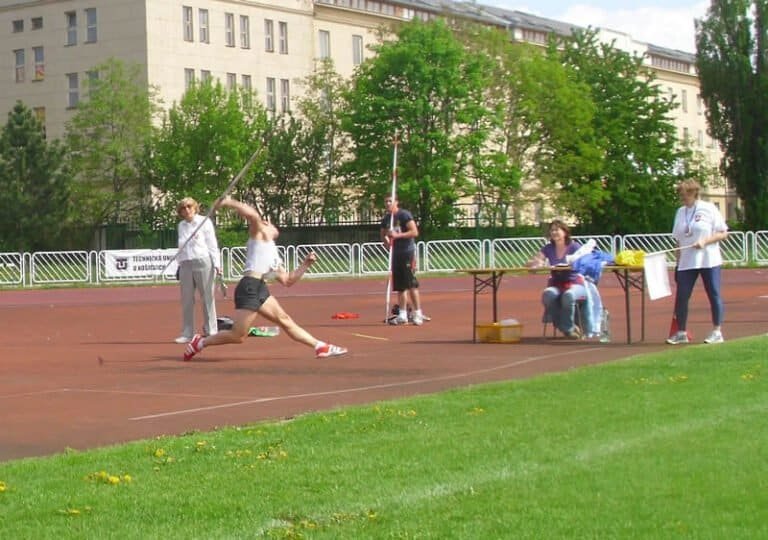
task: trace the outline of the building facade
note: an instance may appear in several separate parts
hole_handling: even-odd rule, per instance
[[[302,91],[301,81],[313,72],[318,59],[330,57],[341,76],[348,76],[371,53],[367,47],[376,41],[378,27],[415,18],[426,20],[443,16],[461,17],[505,29],[514,40],[545,44],[549,33],[566,35],[574,30],[570,25],[520,12],[467,3],[430,0],[281,0],[260,1],[227,0],[0,0],[0,43],[4,52],[1,58],[3,76],[0,80],[0,111],[9,111],[19,99],[35,112],[44,123],[49,138],[59,138],[83,95],[86,80],[96,75],[92,68],[112,57],[143,67],[142,83],[156,87],[160,101],[168,108],[179,99],[193,81],[216,77],[227,88],[239,86],[255,91],[269,111],[286,112]],[[680,103],[673,116],[681,141],[685,139],[715,166],[721,157],[718,145],[709,138],[694,63],[694,55],[637,42],[628,35],[600,29],[600,37],[625,50],[644,56],[666,93]],[[728,219],[735,216],[738,202],[734,191],[725,185],[712,187],[705,195],[719,206]]]

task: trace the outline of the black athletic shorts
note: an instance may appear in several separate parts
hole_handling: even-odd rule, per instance
[[[266,283],[263,279],[259,279],[252,277],[246,276],[241,279],[236,287],[234,295],[235,305],[236,309],[245,309],[253,311],[258,311],[259,309],[270,296],[270,293]]]
[[[393,253],[392,266],[392,290],[399,292],[411,289],[419,288],[419,284],[413,272],[413,266],[414,252],[409,252],[403,254]]]

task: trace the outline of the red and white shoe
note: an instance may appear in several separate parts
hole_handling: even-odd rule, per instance
[[[183,357],[183,361],[189,361],[198,353],[203,349],[203,343],[202,345],[203,336],[196,334],[187,345]]]
[[[318,358],[326,358],[336,356],[340,356],[345,354],[349,351],[345,348],[330,344],[326,343],[315,348],[316,356]]]

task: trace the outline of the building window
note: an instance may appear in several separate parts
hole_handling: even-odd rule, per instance
[[[24,31],[24,22],[21,18],[17,20],[13,20],[12,23],[12,32],[15,33],[19,33]]]
[[[269,19],[265,19],[264,24],[265,46],[265,52],[274,52],[274,27],[273,20]]]
[[[252,92],[252,80],[250,75],[242,75],[241,78],[241,85],[243,89],[244,90],[248,93]]]
[[[286,22],[279,22],[279,54],[288,54],[288,28]]]
[[[704,145],[704,135],[703,130],[698,130],[697,135],[697,146],[701,149]]]
[[[95,87],[97,82],[99,78],[99,72],[95,70],[90,70],[86,72],[87,84],[88,95],[90,95]]]
[[[79,100],[79,78],[77,73],[70,73],[66,74],[68,91],[67,102],[68,108],[74,108],[78,106]]]
[[[184,68],[184,76],[185,90],[189,90],[194,84],[195,80],[195,74],[194,69],[190,68]]]
[[[362,36],[358,35],[352,35],[352,49],[353,65],[357,66],[361,64],[363,59],[363,40]]]
[[[203,83],[207,82],[211,80],[211,74],[210,70],[201,70],[200,77],[201,83]]]
[[[275,78],[270,77],[266,79],[266,110],[273,112],[276,110],[276,82]]]
[[[688,110],[687,90],[683,89],[682,91],[681,89],[681,104],[682,110],[685,114],[689,111]]]
[[[697,113],[698,115],[702,115],[704,110],[704,103],[701,94],[697,94],[696,100],[697,102]]]
[[[207,9],[199,9],[199,41],[202,43],[210,43],[209,32],[209,13]]]
[[[319,57],[323,59],[330,57],[330,35],[329,31],[323,30],[319,30]]]
[[[19,83],[24,82],[25,78],[25,53],[24,49],[14,50],[15,62],[15,82]]]
[[[689,142],[690,138],[690,132],[688,127],[684,127],[683,130],[683,142]]]
[[[66,38],[66,46],[72,46],[77,44],[77,16],[75,12],[67,12],[65,14],[67,31]]]
[[[192,7],[186,6],[182,6],[183,14],[183,35],[184,41],[192,42],[194,38],[193,29],[193,12]]]
[[[236,89],[237,81],[237,77],[235,73],[226,73],[226,87],[228,91],[233,91]]]
[[[230,13],[225,13],[225,42],[227,47],[235,47],[235,33],[234,14]]]
[[[249,18],[248,16],[244,16],[240,15],[240,42],[241,48],[246,49],[250,49],[250,39]]]
[[[46,111],[45,107],[34,107],[33,109],[33,113],[36,119],[40,122],[41,126],[45,126],[46,115]]]
[[[89,8],[85,9],[86,23],[86,43],[95,43],[97,40],[97,13],[95,8]]]
[[[288,79],[280,79],[280,92],[281,110],[284,114],[290,111],[290,83]]]
[[[41,46],[33,47],[34,67],[34,81],[40,81],[44,79],[45,73],[44,48]]]
[[[34,17],[32,18],[31,19],[31,29],[34,30],[38,30],[43,29],[43,17]]]

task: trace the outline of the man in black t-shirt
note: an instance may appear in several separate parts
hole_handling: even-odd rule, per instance
[[[385,247],[392,250],[392,265],[390,269],[392,276],[392,290],[397,292],[399,309],[397,316],[389,320],[391,324],[408,324],[407,306],[409,302],[413,309],[412,322],[416,325],[423,325],[424,319],[420,303],[419,284],[414,274],[414,268],[416,249],[415,239],[419,234],[417,226],[411,213],[404,209],[399,208],[397,199],[388,196],[384,199],[388,211],[381,221],[380,235]]]

